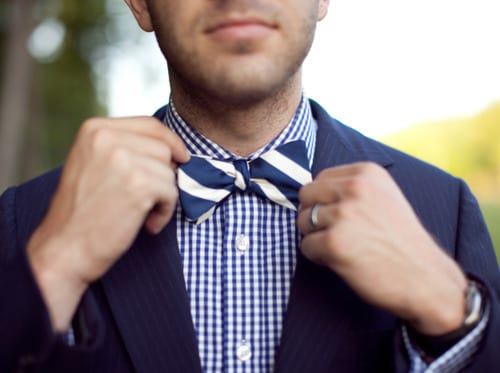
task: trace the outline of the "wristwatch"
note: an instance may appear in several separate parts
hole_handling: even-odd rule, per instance
[[[462,326],[458,329],[439,336],[424,335],[417,332],[411,328],[408,328],[408,333],[413,345],[424,360],[428,362],[439,356],[450,348],[461,339],[474,329],[480,321],[483,315],[485,307],[485,293],[481,284],[469,278],[465,294],[465,318]]]
[[[477,324],[482,316],[483,303],[483,297],[480,289],[478,283],[472,280],[469,280],[467,288],[465,292],[465,315],[464,327],[469,327]]]

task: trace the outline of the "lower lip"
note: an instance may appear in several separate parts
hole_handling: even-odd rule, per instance
[[[208,33],[214,38],[222,41],[245,40],[258,39],[266,37],[270,35],[274,30],[272,27],[260,24],[250,23],[252,24],[240,24],[230,25],[218,28]]]

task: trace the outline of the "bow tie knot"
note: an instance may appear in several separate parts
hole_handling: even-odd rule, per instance
[[[244,160],[237,160],[232,162],[235,168],[235,178],[234,183],[237,188],[241,191],[246,191],[251,182],[250,177],[249,165],[248,161]]]
[[[236,191],[251,192],[293,210],[297,210],[298,202],[298,190],[305,184],[311,181],[307,151],[303,141],[295,141],[283,145],[262,155],[253,161],[242,160],[226,161],[215,160],[200,156],[192,156],[190,161],[179,166],[178,173],[178,180],[180,201],[184,214],[189,221],[200,223],[211,215],[219,203],[232,193]]]

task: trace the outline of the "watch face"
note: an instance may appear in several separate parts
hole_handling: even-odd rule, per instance
[[[465,307],[465,318],[464,325],[467,326],[475,324],[480,320],[482,308],[482,296],[477,284],[473,281],[469,281],[468,286],[466,290],[465,299],[466,302]]]

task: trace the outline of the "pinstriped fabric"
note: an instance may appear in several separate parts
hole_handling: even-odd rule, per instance
[[[275,356],[281,334],[284,313],[287,305],[301,235],[296,230],[296,211],[261,197],[257,192],[237,189],[225,197],[209,217],[199,224],[194,224],[187,220],[180,205],[177,210],[177,236],[196,334],[203,372],[269,372],[273,370]],[[274,162],[287,151],[275,151],[279,146],[299,141],[306,144],[305,169],[310,170],[314,149],[316,125],[312,120],[309,102],[303,98],[294,117],[286,129],[273,141],[255,153],[243,159],[227,151],[199,134],[179,117],[172,103],[168,107],[165,120],[169,127],[183,138],[191,154],[223,161],[253,163],[259,167],[259,162]],[[260,176],[257,166],[255,173]]]
[[[184,284],[183,273],[177,265],[179,261],[179,253],[174,250],[165,249],[172,245],[167,239],[175,234],[175,224],[169,224],[165,235],[152,236],[144,232],[140,234],[135,249],[131,251],[117,265],[114,270],[107,273],[102,283],[128,352],[134,364],[141,363],[134,369],[149,372],[164,372],[166,367],[173,371],[184,372],[199,372],[197,351],[191,347],[196,346],[193,329],[189,317],[189,300],[181,290]],[[164,341],[166,336],[177,343],[166,348],[160,344],[151,344],[150,341]],[[154,312],[155,308],[160,303],[163,312],[158,313]],[[138,315],[138,312],[155,317],[145,319]],[[176,323],[170,323],[172,313],[176,314]],[[148,255],[140,255],[147,250]],[[162,268],[157,263],[164,263]],[[166,271],[170,276],[163,276]]]
[[[221,161],[199,156],[192,156],[188,163],[180,165],[178,171],[178,182],[180,194],[180,200],[183,211],[188,220],[197,223],[201,223],[212,214],[218,203],[236,190],[256,193],[260,196],[271,200],[292,210],[296,210],[298,206],[298,191],[302,186],[311,181],[311,174],[309,168],[306,148],[304,141],[293,141],[265,153],[260,157],[251,162],[244,160],[236,160],[232,162]]]

